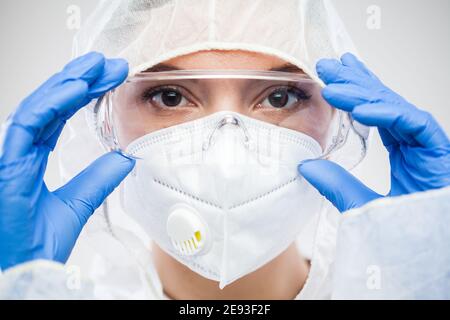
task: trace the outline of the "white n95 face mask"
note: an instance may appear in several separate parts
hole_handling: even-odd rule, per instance
[[[220,282],[220,289],[263,266],[285,250],[320,209],[322,198],[297,172],[297,166],[301,161],[321,157],[322,150],[318,142],[302,133],[250,118],[237,113],[225,111],[145,135],[130,144],[125,152],[137,159],[135,169],[125,181],[122,191],[122,203],[126,213],[133,217],[162,249],[183,264],[206,278]]]

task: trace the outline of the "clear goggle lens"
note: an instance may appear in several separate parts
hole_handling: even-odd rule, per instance
[[[305,75],[271,71],[223,70],[187,70],[151,73],[142,73],[128,79],[125,83],[101,98],[95,108],[96,123],[98,131],[105,145],[110,149],[126,153],[128,146],[139,138],[160,130],[200,119],[222,111],[229,111],[277,126],[306,134],[319,142],[323,150],[323,157],[330,158],[334,155],[339,163],[348,168],[357,164],[365,155],[368,130],[360,125],[356,126],[349,115],[330,106],[321,95],[321,85]],[[350,150],[341,150],[345,144]]]

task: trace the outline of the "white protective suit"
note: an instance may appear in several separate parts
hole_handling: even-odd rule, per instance
[[[139,72],[166,60],[202,50],[247,50],[276,56],[301,68],[311,77],[320,82],[314,68],[320,58],[339,58],[344,52],[355,52],[355,48],[335,10],[327,0],[257,0],[244,3],[238,0],[111,0],[102,2],[79,33],[75,43],[75,55],[94,50],[104,53],[108,57],[122,57],[129,61],[131,75]],[[298,243],[302,254],[311,260],[311,269],[306,283],[297,299],[360,298],[450,298],[450,253],[444,254],[450,241],[450,188],[401,197],[381,199],[341,216],[330,204],[325,203],[306,234],[300,235]],[[50,262],[37,261],[13,268],[0,276],[0,298],[77,298],[164,299],[161,284],[152,265],[150,240],[138,226],[122,213],[116,191],[90,220],[84,230],[66,266]],[[92,110],[88,110],[86,118],[82,112],[75,116],[66,129],[58,150],[61,175],[65,182],[104,152],[93,130]]]

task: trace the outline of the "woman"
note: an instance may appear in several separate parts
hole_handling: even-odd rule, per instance
[[[114,1],[102,2],[76,39],[77,55],[95,50],[120,59],[105,59],[102,54],[90,53],[75,60],[24,101],[10,118],[3,144],[1,180],[1,267],[7,271],[3,286],[12,289],[22,273],[33,272],[39,281],[28,288],[42,288],[44,282],[61,283],[62,294],[71,294],[61,265],[30,261],[42,259],[65,263],[71,254],[70,264],[79,265],[83,274],[93,280],[95,290],[77,291],[75,296],[193,299],[272,299],[357,297],[423,297],[414,288],[423,285],[422,262],[433,258],[425,255],[414,262],[417,268],[401,268],[402,262],[418,258],[408,248],[415,235],[412,231],[425,213],[443,220],[450,182],[449,139],[433,118],[389,90],[352,54],[355,50],[332,6],[326,1],[285,1],[281,5],[272,1],[254,1],[245,7],[237,1]],[[367,134],[366,126],[376,126],[390,154],[392,177],[387,199],[365,187],[338,164],[350,169],[364,157]],[[49,152],[53,149],[66,121],[93,99],[103,97],[87,109],[87,120],[76,118],[60,151],[63,172],[72,174],[82,162],[82,153],[91,157],[101,149],[92,142],[96,130],[101,143],[113,152],[102,157],[59,190],[50,193],[42,181]],[[395,278],[397,282],[374,290],[367,287],[367,271],[372,266],[390,266],[390,273],[383,273],[383,284]],[[97,215],[91,219],[72,254],[78,236],[91,214],[128,175],[122,187],[122,202],[114,194],[102,207],[107,224]],[[422,224],[426,237],[440,237],[438,243],[445,243],[449,232],[435,232],[439,224]],[[354,208],[361,208],[343,220],[339,229],[341,242],[336,246],[338,213]],[[445,297],[446,277],[434,281],[435,297]],[[264,94],[248,103],[253,87],[264,87]],[[440,190],[396,200],[396,196],[434,189]],[[447,265],[440,260],[436,272],[443,274]],[[395,238],[401,226],[403,239]],[[328,201],[314,192],[313,185]],[[301,235],[299,247],[294,242]]]

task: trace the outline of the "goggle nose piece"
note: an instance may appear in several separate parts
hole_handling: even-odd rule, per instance
[[[240,129],[243,134],[243,143],[246,148],[250,148],[250,136],[248,131],[242,120],[237,115],[231,114],[227,114],[219,121],[217,123],[211,133],[206,139],[202,147],[203,151],[207,151],[212,147],[214,143],[214,139],[218,131],[227,126],[233,126]]]

